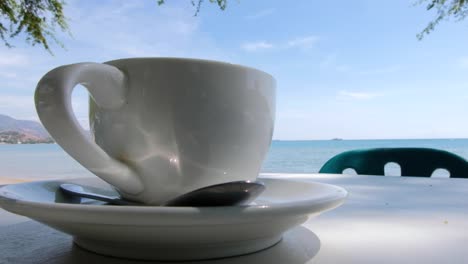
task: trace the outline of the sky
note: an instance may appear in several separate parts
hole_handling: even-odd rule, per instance
[[[220,11],[216,5],[205,2],[197,17],[190,1],[171,1],[158,7],[155,0],[133,0],[74,1],[66,0],[65,12],[70,29],[69,33],[58,32],[57,36],[66,48],[52,44],[53,56],[39,46],[28,46],[22,37],[11,41],[15,48],[10,48],[0,45],[0,114],[6,114],[19,119],[38,120],[33,101],[35,86],[43,75],[57,66],[84,61],[101,62],[120,58],[137,57],[184,57],[217,60],[254,67],[272,74],[277,82],[277,108],[274,139],[289,140],[342,139],[468,138],[468,20],[459,22],[447,21],[439,25],[434,32],[420,41],[415,37],[436,15],[413,1],[393,0],[318,1],[314,0],[281,1],[277,0],[230,0],[225,11]],[[83,126],[87,127],[87,92],[83,87],[76,87],[73,100],[75,113]]]

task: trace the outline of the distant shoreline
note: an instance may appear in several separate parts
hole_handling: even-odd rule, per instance
[[[354,139],[336,138],[333,138],[329,139],[289,139],[285,140],[281,139],[273,139],[272,142],[314,142],[321,141],[325,142],[330,141],[330,142],[355,141],[403,141],[422,140],[420,141],[427,140],[468,140],[468,138],[406,138],[384,139]],[[0,146],[5,145],[11,146],[12,145],[45,145],[58,144],[55,142],[48,142],[26,143],[28,142],[17,144],[19,143],[12,143],[0,142]]]
[[[372,139],[358,139],[338,138],[332,138],[328,139],[274,139],[271,141],[276,142],[293,142],[314,141],[381,141],[400,140],[468,140],[468,138],[392,138]]]
[[[5,145],[44,145],[57,144],[54,142],[48,143],[44,142],[32,143],[19,143],[21,144],[15,143],[8,143],[0,142],[0,146]]]

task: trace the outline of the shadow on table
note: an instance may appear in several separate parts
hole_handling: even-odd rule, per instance
[[[282,264],[286,263],[291,264],[304,264],[311,260],[318,252],[320,248],[320,239],[312,232],[304,227],[297,227],[285,234],[282,241],[270,248],[255,253],[234,257],[217,259],[211,260],[199,261],[177,262],[180,263],[215,264],[240,264],[261,263]],[[73,264],[84,263],[113,263],[117,264],[138,263],[175,263],[173,262],[139,261],[121,259],[99,255],[89,252],[75,245],[73,245],[69,255],[61,261],[55,263],[69,263]]]
[[[97,263],[104,264],[108,263],[117,264],[142,263],[175,263],[173,262],[140,261],[121,259],[100,255],[84,250],[72,243],[71,237],[60,232],[35,222],[21,223],[23,224],[14,225],[7,230],[0,228],[0,236],[7,240],[0,243],[0,263],[36,263],[59,264]],[[305,227],[299,226],[285,233],[282,240],[277,244],[267,249],[254,253],[241,256],[203,261],[177,262],[178,263],[217,264],[240,264],[261,263],[282,264],[286,263],[291,264],[304,264],[311,260],[318,252],[321,244],[319,238],[311,231]]]

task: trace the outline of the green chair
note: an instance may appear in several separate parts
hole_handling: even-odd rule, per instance
[[[401,176],[426,177],[430,177],[436,169],[446,169],[450,174],[450,178],[468,178],[468,162],[463,158],[447,151],[427,148],[378,148],[374,149],[368,149],[347,151],[337,155],[332,158],[325,163],[318,173],[325,173],[340,174],[346,169],[351,168],[355,170],[357,174],[372,175],[384,175],[384,168],[387,163],[393,162],[399,164],[401,168]]]

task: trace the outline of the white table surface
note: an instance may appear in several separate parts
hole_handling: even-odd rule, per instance
[[[276,264],[333,263],[468,263],[468,179],[415,178],[411,177],[356,176],[323,174],[269,174],[268,177],[288,177],[308,181],[314,181],[339,185],[348,190],[350,195],[344,205],[310,220],[301,226],[287,232],[280,243],[271,248],[250,255],[207,261],[200,261],[195,263],[229,264],[270,263]],[[70,236],[23,217],[12,215],[3,211],[0,215],[0,263],[151,263],[112,258],[98,255],[85,251],[74,245]]]

